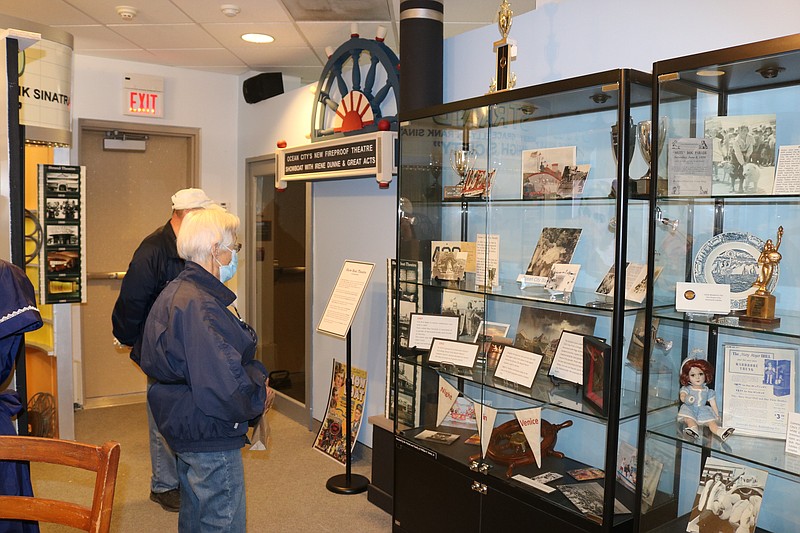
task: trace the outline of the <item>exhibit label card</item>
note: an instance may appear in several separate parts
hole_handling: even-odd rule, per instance
[[[725,284],[692,283],[688,282],[676,282],[676,311],[681,312],[728,314],[731,309],[730,285]]]
[[[462,367],[473,368],[479,347],[478,344],[460,342],[437,338],[433,340],[429,358],[429,362],[447,363]]]
[[[542,463],[541,456],[541,408],[534,408],[530,409],[520,410],[514,412],[517,419],[522,429],[523,433],[534,456],[537,467],[541,467]]]
[[[788,414],[795,411],[795,368],[798,350],[793,348],[784,348],[760,346],[725,345],[724,391],[723,406],[723,426],[734,427],[737,434],[778,439],[785,439],[787,431]]]
[[[565,380],[573,383],[582,384],[583,376],[583,335],[563,331],[560,338],[554,357],[549,374],[557,378]]]
[[[785,452],[800,456],[800,413],[794,412],[788,413],[788,417]]]
[[[459,396],[459,391],[441,376],[439,376],[438,398],[437,415],[437,427],[442,423],[456,402]]]
[[[778,162],[776,168],[776,173],[773,188],[773,194],[777,195],[784,194],[800,194],[800,145],[782,145],[779,149]]]
[[[505,346],[503,350],[502,354],[494,375],[499,378],[530,388],[536,375],[538,368],[544,356],[509,346]]]
[[[677,138],[669,140],[668,161],[668,176],[669,196],[710,196],[712,191],[713,156],[711,140],[704,138]]]
[[[410,322],[408,346],[412,348],[430,349],[432,342],[434,338],[439,338],[455,340],[458,338],[459,320],[459,316],[424,315],[426,314],[412,314]]]
[[[349,330],[374,268],[374,263],[351,261],[347,260],[344,264],[317,329],[318,331],[340,337],[345,337]]]
[[[481,261],[476,261],[476,266],[475,271],[476,275],[475,280],[476,285],[483,286],[495,287],[499,286],[499,260],[500,236],[495,234],[477,234],[476,241],[476,257],[480,257]]]

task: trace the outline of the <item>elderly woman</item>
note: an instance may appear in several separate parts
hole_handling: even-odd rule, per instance
[[[159,430],[176,454],[181,491],[179,531],[189,533],[210,531],[245,532],[245,505],[243,463],[240,449],[245,445],[248,423],[261,415],[271,402],[274,395],[266,386],[267,373],[263,365],[255,359],[257,340],[256,332],[228,309],[236,295],[223,284],[235,274],[240,244],[236,243],[239,218],[221,209],[209,209],[190,212],[183,221],[177,242],[178,253],[186,262],[185,270],[162,291],[149,313],[143,335],[141,369],[157,382],[148,391],[148,401]]]

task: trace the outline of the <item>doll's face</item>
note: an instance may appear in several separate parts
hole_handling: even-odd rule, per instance
[[[705,384],[706,381],[705,374],[700,368],[694,367],[689,370],[688,376],[689,378],[689,384],[695,386],[699,386]]]

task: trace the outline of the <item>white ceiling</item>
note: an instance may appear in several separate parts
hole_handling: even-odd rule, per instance
[[[57,28],[74,36],[74,53],[239,75],[248,71],[277,72],[300,78],[304,84],[316,82],[327,59],[325,47],[336,48],[351,36],[351,22],[357,22],[359,34],[365,38],[373,38],[379,25],[387,28],[386,44],[399,55],[399,0],[0,0],[0,13]],[[501,0],[443,0],[445,17],[444,38],[494,23]],[[261,45],[246,43],[239,38],[247,32],[267,33],[275,37],[275,42]],[[515,15],[535,9],[537,0],[510,0]],[[130,5],[139,11],[132,21],[123,20],[115,10],[118,5]],[[235,4],[241,9],[235,17],[225,16],[220,9],[223,4]]]

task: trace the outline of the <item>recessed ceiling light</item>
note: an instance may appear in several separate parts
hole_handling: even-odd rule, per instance
[[[699,76],[712,77],[717,77],[725,75],[725,72],[721,70],[701,70],[697,72],[698,77]]]
[[[248,33],[241,36],[242,40],[253,43],[261,44],[274,42],[274,38],[270,35],[257,33]]]

